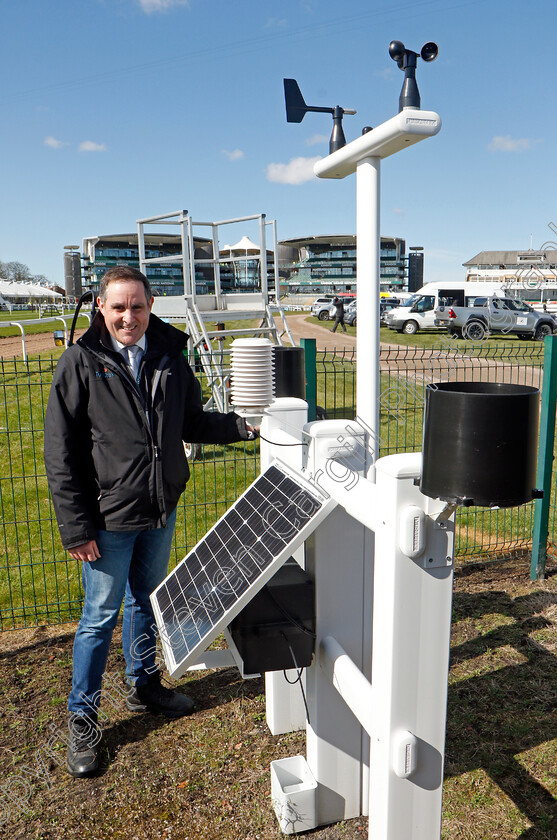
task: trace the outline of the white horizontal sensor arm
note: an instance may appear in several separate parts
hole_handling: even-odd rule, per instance
[[[436,112],[407,108],[392,118],[354,140],[316,163],[313,168],[316,175],[323,178],[343,178],[355,172],[358,163],[368,157],[385,158],[403,149],[439,132],[441,128],[441,119]]]
[[[319,648],[319,663],[322,668],[357,719],[368,734],[372,736],[372,688],[371,684],[333,636],[329,635],[321,640]]]

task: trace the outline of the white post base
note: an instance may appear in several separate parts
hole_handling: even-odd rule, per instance
[[[434,840],[440,837],[453,574],[454,519],[438,518],[445,507],[445,503],[423,496],[414,480],[420,477],[421,453],[388,456],[378,461],[376,474],[378,497],[381,501],[381,514],[375,534],[376,544],[373,627],[372,710],[373,731],[370,756],[370,837],[375,840]]]
[[[277,398],[266,411],[261,424],[261,435],[266,439],[261,441],[261,467],[262,471],[271,463],[274,457],[295,468],[301,470],[303,461],[303,448],[302,443],[303,439],[302,430],[307,421],[308,406],[305,401],[295,398]],[[266,715],[266,722],[272,734],[277,735],[305,729],[306,716],[301,689],[298,683],[292,685],[286,680],[282,671],[265,673]],[[304,568],[304,550],[302,546],[294,555],[300,566]],[[296,678],[296,671],[292,669],[286,672],[291,684]],[[305,682],[305,674],[301,677]]]

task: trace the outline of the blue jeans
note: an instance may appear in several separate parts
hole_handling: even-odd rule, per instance
[[[166,528],[128,532],[99,531],[97,537],[100,559],[82,564],[82,578],[85,597],[82,616],[75,637],[73,652],[73,682],[68,704],[69,711],[81,715],[90,715],[96,712],[100,703],[102,679],[105,669],[112,636],[123,600],[124,606],[122,633],[123,650],[126,663],[126,679],[132,686],[147,683],[150,675],[158,670],[155,664],[156,642],[156,625],[149,597],[167,573],[176,516],[175,510],[169,517]]]

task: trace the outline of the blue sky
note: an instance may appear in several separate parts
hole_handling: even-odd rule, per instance
[[[296,77],[308,104],[357,108],[357,115],[344,117],[347,140],[357,137],[364,125],[376,125],[396,114],[403,75],[388,55],[388,43],[395,38],[417,52],[427,40],[439,43],[439,57],[429,65],[419,61],[417,75],[423,108],[439,112],[444,124],[440,134],[383,162],[381,231],[425,248],[425,280],[462,278],[462,263],[483,249],[537,248],[557,237],[547,226],[557,222],[555,144],[557,113],[552,95],[556,9],[552,0],[279,0],[1,0],[0,261],[20,260],[52,281],[63,284],[63,248],[89,235],[136,231],[136,219],[187,208],[196,220],[210,221],[262,212],[277,220],[279,238],[355,231],[355,177],[335,182],[311,177],[312,160],[327,153],[331,122],[327,114],[308,114],[301,124],[286,124],[282,78]]]

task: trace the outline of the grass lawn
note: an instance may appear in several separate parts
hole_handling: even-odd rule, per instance
[[[62,550],[48,492],[42,459],[44,410],[56,361],[63,349],[54,350],[30,359],[27,367],[22,361],[4,360],[1,366],[3,386],[0,395],[0,513],[3,519],[2,546],[7,562],[6,574],[0,579],[0,627],[66,620],[79,614],[81,594],[78,564],[68,558]],[[258,473],[258,447],[250,444],[227,447],[203,447],[203,459],[195,463],[190,484],[180,504],[174,554],[176,560],[181,559]],[[408,374],[403,366],[382,374],[381,425],[381,454],[420,450],[425,380]],[[467,556],[487,556],[518,547],[527,548],[531,541],[533,504],[516,509],[496,511],[477,508],[460,510],[457,517],[457,554]],[[325,365],[318,353],[317,376],[317,403],[325,409],[330,418],[354,419],[356,407],[356,364],[351,356],[328,359]],[[205,397],[210,392],[202,377]],[[550,524],[552,533],[556,524],[553,517]]]

